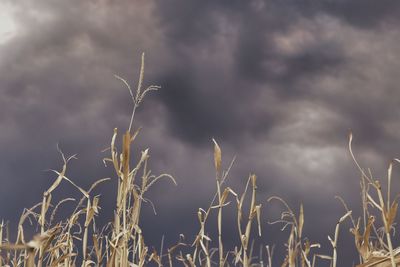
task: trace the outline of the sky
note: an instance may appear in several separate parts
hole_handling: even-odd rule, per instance
[[[175,177],[178,186],[162,180],[147,196],[155,203],[157,215],[153,215],[151,206],[145,206],[142,223],[150,245],[158,246],[163,234],[167,243],[176,242],[180,233],[186,234],[189,242],[198,228],[197,211],[199,207],[207,208],[215,190],[212,137],[220,144],[225,169],[236,155],[227,183],[235,191],[242,192],[249,173],[255,173],[258,178],[258,199],[263,205],[264,244],[276,244],[276,263],[281,262],[288,233],[267,223],[277,218],[281,206],[266,201],[270,196],[281,196],[298,212],[300,203],[304,204],[306,237],[323,245],[322,252],[330,253],[327,235],[333,235],[336,222],[346,212],[334,196],[342,196],[356,217],[360,215],[359,173],[348,152],[348,133],[353,132],[355,153],[362,166],[369,167],[377,178],[385,178],[388,164],[392,158],[399,156],[400,68],[400,2],[394,1],[355,0],[351,1],[240,0],[202,1],[167,0],[132,1],[124,0],[58,1],[0,0],[0,199],[0,217],[15,224],[24,208],[40,202],[42,194],[56,177],[47,170],[61,168],[62,162],[57,145],[68,155],[77,154],[78,159],[70,162],[67,176],[86,189],[98,178],[111,177],[110,183],[99,187],[97,193],[102,195],[100,221],[108,221],[115,203],[113,192],[117,180],[111,168],[105,168],[101,160],[109,155],[101,151],[109,146],[114,127],[124,132],[129,123],[132,104],[128,91],[113,75],[122,76],[133,85],[137,84],[141,53],[146,52],[145,85],[161,85],[161,90],[149,93],[136,115],[134,127],[144,127],[134,148],[138,152],[149,146],[153,173],[169,173]],[[348,266],[354,262],[354,240],[349,232],[350,222],[344,222],[339,241],[339,264]],[[226,237],[235,235],[234,208],[227,212]],[[73,187],[66,184],[58,193],[59,198],[77,194]],[[395,165],[393,177],[396,183],[399,169]]]

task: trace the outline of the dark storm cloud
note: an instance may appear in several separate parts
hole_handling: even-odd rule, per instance
[[[194,78],[188,79],[191,75],[187,70],[181,68],[181,71],[176,70],[173,75],[167,72],[165,78],[161,78],[161,82],[165,88],[160,93],[163,102],[171,113],[169,119],[171,132],[191,144],[197,145],[208,146],[212,137],[219,139],[226,139],[234,143],[237,139],[246,134],[256,135],[259,131],[265,133],[274,125],[275,121],[271,114],[253,108],[247,105],[247,101],[250,101],[249,96],[243,96],[235,93],[234,85],[225,85],[232,90],[232,95],[227,95],[224,88],[224,84],[216,81],[202,81]],[[202,88],[207,87],[207,92]],[[238,96],[242,100],[238,102]]]
[[[15,211],[35,204],[53,177],[41,170],[60,167],[61,162],[55,147],[58,142],[67,154],[78,153],[78,160],[72,162],[68,175],[86,188],[96,178],[112,176],[112,170],[103,168],[101,160],[105,155],[99,152],[108,145],[114,127],[124,130],[128,122],[131,105],[128,92],[112,75],[116,73],[136,84],[141,51],[146,51],[146,84],[160,84],[163,89],[148,96],[138,113],[135,126],[145,126],[135,148],[143,149],[149,146],[152,156],[151,168],[156,172],[170,172],[176,177],[180,186],[161,184],[149,196],[160,210],[158,220],[167,222],[155,230],[146,224],[149,232],[178,234],[181,230],[190,233],[196,226],[197,207],[206,207],[214,191],[211,137],[216,138],[223,150],[224,165],[236,154],[237,160],[228,181],[230,186],[241,193],[249,172],[257,173],[262,202],[270,195],[280,195],[295,207],[302,199],[306,209],[306,222],[319,222],[316,229],[308,228],[310,237],[326,241],[326,234],[331,232],[342,210],[333,197],[341,194],[353,207],[358,205],[358,174],[346,150],[348,130],[355,133],[355,150],[363,166],[376,168],[378,175],[384,177],[387,163],[400,149],[398,143],[400,100],[398,88],[400,33],[396,26],[399,8],[370,1],[226,1],[87,1],[83,2],[23,1],[16,3],[9,1],[15,9],[16,36],[0,46],[0,149],[4,152],[0,158],[1,202],[14,204],[1,206],[1,217],[18,220]],[[114,195],[102,194],[104,212],[113,208]],[[275,229],[268,243],[283,239]],[[161,236],[149,234],[152,244],[158,244]],[[184,223],[185,228],[178,229],[172,218]],[[144,221],[154,221],[149,208]],[[60,194],[69,195],[73,189],[69,188]],[[24,200],[15,200],[15,196],[24,194]],[[336,211],[320,217],[327,209]],[[24,185],[31,184],[29,192]]]
[[[338,17],[355,26],[368,29],[372,27],[381,26],[386,23],[396,22],[398,19],[398,13],[400,10],[400,6],[397,1],[389,0],[382,1],[378,3],[372,0],[364,1],[360,0],[352,1],[341,0],[339,1],[319,1],[316,5],[320,7],[323,11]]]
[[[303,88],[296,81],[335,70],[346,62],[340,45],[322,40],[317,40],[297,53],[281,53],[277,48],[276,35],[286,33],[296,27],[301,18],[300,11],[281,4],[257,2],[235,2],[232,7],[221,2],[207,2],[198,9],[194,6],[186,7],[187,3],[179,6],[180,1],[162,2],[155,8],[165,31],[165,38],[174,57],[173,67],[167,67],[168,70],[161,79],[166,88],[161,95],[171,113],[173,131],[190,142],[206,144],[210,137],[216,134],[226,139],[240,138],[245,134],[255,134],[259,131],[265,133],[276,123],[272,112],[263,112],[270,107],[254,110],[251,103],[264,91],[269,91],[281,97],[283,102],[273,103],[265,98],[265,105],[274,106],[284,103],[288,98],[307,97],[311,94],[309,88]],[[279,16],[291,18],[288,20],[280,20]],[[197,9],[197,14],[189,14]],[[211,21],[213,26],[207,27]],[[249,121],[243,118],[253,118]],[[257,113],[257,120],[253,119]]]

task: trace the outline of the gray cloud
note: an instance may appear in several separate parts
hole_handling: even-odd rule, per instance
[[[55,147],[58,142],[67,154],[78,154],[79,160],[72,162],[69,175],[83,186],[89,186],[95,179],[112,175],[111,170],[102,167],[100,151],[108,145],[114,126],[123,131],[128,123],[131,106],[128,91],[112,76],[115,72],[136,84],[141,51],[146,51],[146,84],[159,84],[163,87],[159,92],[150,94],[137,115],[136,125],[145,126],[135,148],[151,147],[151,167],[158,173],[166,171],[177,177],[178,188],[163,182],[150,193],[159,211],[158,217],[153,217],[150,207],[146,212],[144,222],[164,221],[163,227],[145,223],[150,238],[148,242],[157,246],[163,232],[171,243],[180,231],[190,235],[196,226],[196,211],[199,206],[205,207],[214,191],[211,137],[216,138],[222,146],[225,166],[235,154],[238,158],[228,182],[235,190],[242,191],[248,172],[255,172],[259,178],[260,199],[264,201],[271,195],[280,195],[296,208],[302,200],[307,210],[306,223],[318,222],[318,227],[306,227],[309,236],[323,243],[343,211],[333,196],[342,195],[353,207],[359,204],[358,181],[359,175],[347,152],[347,134],[350,129],[355,133],[355,150],[363,165],[372,167],[379,177],[384,177],[388,161],[397,154],[399,99],[397,86],[399,64],[398,56],[400,33],[396,26],[399,8],[370,1],[201,1],[155,1],[139,2],[121,1],[53,2],[7,1],[13,8],[13,17],[17,29],[13,37],[0,44],[0,148],[3,152],[0,158],[1,202],[13,205],[0,205],[1,217],[16,221],[20,210],[40,201],[40,195],[51,182],[51,175],[41,170],[59,167],[61,163]],[[107,189],[115,186],[115,180],[102,188],[104,218],[110,218],[114,195]],[[278,243],[285,235],[272,230],[267,242]],[[72,189],[67,186],[60,196],[75,194]],[[342,244],[352,244],[351,236],[344,235]],[[343,245],[342,253],[350,253],[349,246]],[[266,216],[277,208],[267,206]],[[177,222],[183,222],[184,228],[176,228]],[[284,252],[281,246],[277,258]]]

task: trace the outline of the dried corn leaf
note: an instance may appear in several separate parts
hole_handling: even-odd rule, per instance
[[[258,233],[261,238],[261,209],[262,205],[260,204],[255,207],[256,211],[257,218],[258,228]]]
[[[216,139],[212,139],[212,140],[214,143],[214,159],[215,169],[219,174],[221,170],[221,162],[222,158],[221,153],[222,155],[221,150],[218,144],[215,140]]]
[[[387,227],[386,232],[389,233],[392,226],[396,217],[398,208],[398,204],[397,202],[393,202],[390,208],[389,212],[385,213],[386,217]]]
[[[304,224],[304,210],[302,202],[300,206],[299,222],[299,227],[298,225],[299,229],[298,230],[299,234],[299,238],[303,237],[302,236],[302,232]]]

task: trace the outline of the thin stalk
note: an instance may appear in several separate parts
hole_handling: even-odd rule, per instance
[[[88,232],[88,228],[89,224],[88,220],[91,206],[90,202],[90,198],[88,198],[86,210],[86,218],[84,228],[84,232],[82,249],[83,255],[83,262],[82,266],[84,267],[86,266],[87,256],[87,250]]]
[[[47,190],[43,195],[41,210],[40,224],[41,226],[41,234],[44,234],[45,230],[45,219],[47,200]],[[43,247],[44,246],[40,245],[39,250],[39,258],[38,262],[37,267],[42,267],[43,255]]]
[[[396,267],[396,263],[395,262],[393,248],[391,240],[390,233],[386,233],[386,236],[388,244],[390,254],[391,262],[392,267]]]
[[[219,249],[219,266],[222,267],[223,267],[224,263],[224,254],[223,250],[222,233],[222,207],[223,203],[221,201],[221,192],[220,185],[218,179],[217,180],[217,189],[219,202],[218,215],[218,231]]]
[[[131,132],[131,130],[133,123],[136,109],[137,109],[138,106],[135,101],[133,108],[130,120],[128,131]]]

